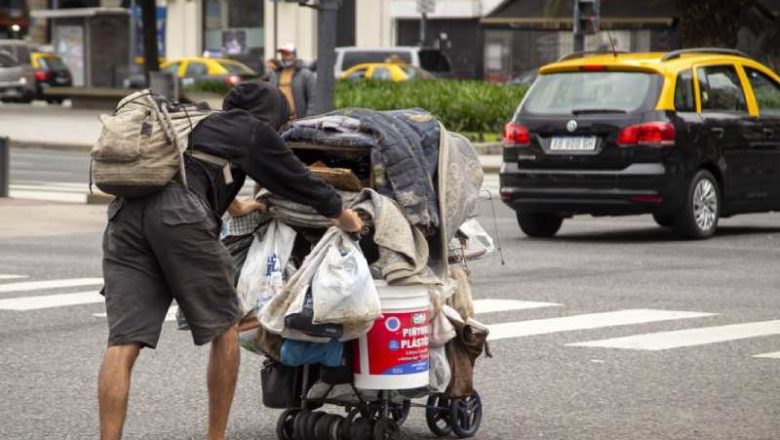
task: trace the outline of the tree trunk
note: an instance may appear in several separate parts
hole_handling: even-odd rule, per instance
[[[751,5],[754,0],[674,0],[676,11],[681,20],[680,27],[681,46],[686,48],[699,47],[712,47],[735,48],[737,44],[737,35],[739,28],[738,20],[741,10]]]

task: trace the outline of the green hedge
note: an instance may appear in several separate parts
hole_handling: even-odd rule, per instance
[[[526,91],[526,86],[492,84],[480,81],[440,80],[401,82],[366,81],[362,82],[341,81],[336,85],[335,108],[356,107],[387,110],[418,107],[429,111],[442,121],[448,129],[459,132],[492,133],[502,133],[504,124],[510,119]]]
[[[358,107],[379,110],[390,110],[408,108],[421,108],[429,111],[442,121],[449,130],[460,132],[487,133],[501,133],[504,125],[511,117],[528,88],[523,85],[514,85],[492,84],[480,81],[442,80],[429,80],[425,81],[394,82],[376,81],[337,81],[334,104],[336,108]],[[223,83],[216,82],[200,84],[186,89],[193,91],[227,93],[228,87]]]

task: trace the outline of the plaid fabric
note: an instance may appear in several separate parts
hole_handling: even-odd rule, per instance
[[[234,217],[229,214],[225,214],[223,236],[241,236],[251,234],[260,226],[269,220],[268,216],[260,212],[256,211],[246,215],[238,217]]]

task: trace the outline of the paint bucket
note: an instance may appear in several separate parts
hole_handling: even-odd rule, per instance
[[[384,281],[375,281],[381,304],[383,316],[376,320],[370,331],[354,341],[354,383],[356,388],[371,390],[396,390],[426,387],[429,382],[429,362],[430,310],[431,306],[427,286],[421,285],[397,286],[388,286]]]

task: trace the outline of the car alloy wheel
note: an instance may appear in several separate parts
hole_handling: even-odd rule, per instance
[[[717,191],[713,182],[705,178],[699,181],[696,185],[693,198],[693,208],[696,224],[702,232],[709,231],[714,225],[717,219],[718,207],[718,198]]]

